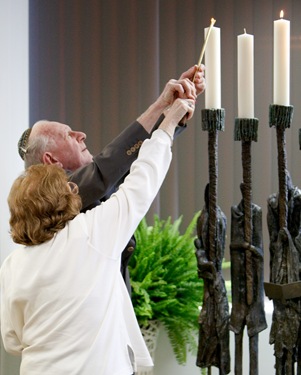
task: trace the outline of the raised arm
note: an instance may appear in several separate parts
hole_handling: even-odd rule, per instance
[[[89,212],[86,218],[98,221],[99,225],[94,222],[94,226],[100,229],[91,233],[91,241],[97,243],[104,237],[109,238],[110,243],[105,246],[104,251],[114,251],[109,255],[115,257],[119,256],[123,248],[141,220],[147,212],[153,200],[157,194],[168,170],[171,160],[171,147],[174,130],[179,120],[184,114],[188,113],[189,118],[193,115],[194,109],[194,100],[177,99],[168,112],[164,120],[157,131],[154,132],[150,140],[146,140],[143,144],[139,152],[139,156],[132,166],[129,174],[117,192],[97,209]]]
[[[144,113],[139,116],[137,120],[149,134],[153,130],[154,126],[158,119],[169,107],[178,98],[196,100],[198,95],[205,91],[204,65],[199,66],[195,65],[182,73],[178,80],[172,79],[166,84],[164,90],[158,98]],[[196,72],[193,83],[192,80],[195,72]]]
[[[103,200],[113,192],[128,172],[132,163],[137,158],[138,152],[144,140],[149,138],[152,131],[160,126],[165,117],[162,113],[166,114],[169,108],[174,102],[176,98],[190,99],[194,102],[197,98],[205,89],[204,66],[199,67],[193,66],[183,73],[178,80],[170,80],[159,97],[134,123],[129,126],[117,137],[100,153],[94,157],[93,163],[71,173],[69,178],[78,185],[83,201],[83,208],[84,210],[95,205],[96,201]],[[197,68],[194,84],[191,80]]]

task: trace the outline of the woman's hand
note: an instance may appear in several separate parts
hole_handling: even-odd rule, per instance
[[[165,131],[173,138],[174,131],[181,119],[185,116],[187,116],[187,120],[191,119],[194,113],[195,107],[195,99],[185,99],[177,98],[173,103],[168,109],[165,113],[165,118],[159,127]]]

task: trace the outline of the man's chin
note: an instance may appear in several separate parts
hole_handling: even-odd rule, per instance
[[[82,160],[82,165],[80,166],[85,166],[91,163],[92,163],[93,159],[92,155],[88,155],[90,156],[86,157]]]

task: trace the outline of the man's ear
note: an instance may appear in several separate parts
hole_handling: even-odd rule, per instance
[[[57,166],[63,167],[62,163],[49,152],[45,152],[43,155],[42,161],[43,159],[43,164],[48,164],[46,165],[54,164],[59,165]]]

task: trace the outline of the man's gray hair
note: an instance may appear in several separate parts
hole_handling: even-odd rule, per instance
[[[24,156],[25,168],[27,168],[32,165],[39,164],[43,164],[43,159],[42,159],[45,152],[48,151],[52,150],[55,145],[55,141],[49,135],[41,134],[43,135],[38,135],[29,139],[27,146],[27,151]]]

